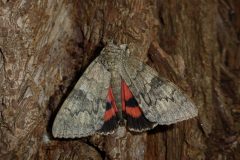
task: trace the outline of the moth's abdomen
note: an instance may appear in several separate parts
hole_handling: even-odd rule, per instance
[[[119,112],[118,113],[119,119],[122,119],[122,109],[121,105],[122,107],[121,100],[121,78],[120,74],[116,71],[112,71],[111,74],[112,72],[111,84],[113,95],[114,98]]]

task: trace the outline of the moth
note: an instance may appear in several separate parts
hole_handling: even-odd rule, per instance
[[[116,45],[110,42],[101,52],[99,56],[92,62],[83,74],[61,107],[53,123],[52,132],[54,137],[65,138],[78,138],[88,136],[96,133],[105,134],[112,134],[118,126],[124,122],[129,131],[140,132],[145,131],[153,128],[158,125],[168,125],[195,117],[198,113],[197,109],[193,102],[176,87],[173,83],[162,77],[153,69],[149,66],[145,64],[136,57],[132,56],[127,48],[127,45]]]

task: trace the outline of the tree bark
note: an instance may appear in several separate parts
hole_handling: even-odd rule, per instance
[[[170,160],[203,159],[232,160],[240,158],[240,129],[239,125],[240,103],[240,5],[239,0],[193,0],[189,1],[163,0],[137,0],[109,1],[105,0],[45,1],[17,0],[13,1],[1,0],[0,5],[0,159],[105,159]],[[107,136],[95,135],[87,138],[62,140],[53,138],[51,132],[52,123],[61,105],[83,72],[91,62],[100,52],[108,40],[112,40],[117,44],[127,44],[132,54],[139,57],[155,69],[163,76],[171,80],[193,99],[199,110],[199,117],[169,126],[159,126],[148,132],[136,134],[126,131],[125,127],[120,127],[115,134]]]

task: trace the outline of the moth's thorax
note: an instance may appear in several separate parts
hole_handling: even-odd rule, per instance
[[[119,46],[111,44],[108,44],[102,51],[101,53],[102,57],[100,60],[105,67],[111,72],[112,71],[117,71],[119,72],[122,66],[123,59],[126,54],[126,46]]]

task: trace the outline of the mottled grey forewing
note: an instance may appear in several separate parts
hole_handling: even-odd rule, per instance
[[[104,122],[103,119],[105,109],[107,92],[110,84],[110,79],[111,75],[99,61],[99,58],[96,58],[90,65],[86,70],[79,80],[70,94],[61,107],[57,115],[53,124],[52,132],[54,137],[72,138],[77,137],[82,137],[87,136],[93,134],[100,129]]]
[[[197,116],[198,112],[196,107],[190,99],[184,94],[171,82],[159,76],[159,74],[153,69],[136,58],[132,56],[124,60],[123,68],[121,73],[122,77],[126,82],[129,87],[133,93],[144,113],[145,117],[149,120],[153,122],[157,122],[159,124],[166,125],[174,123],[188,119]]]

